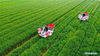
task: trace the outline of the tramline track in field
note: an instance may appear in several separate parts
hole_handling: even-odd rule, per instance
[[[95,11],[96,11],[96,10],[95,9]],[[83,42],[83,41],[82,40],[82,42]],[[80,48],[79,47],[79,49],[80,49]],[[73,50],[73,52],[74,52],[74,51]],[[79,54],[78,53],[78,55],[79,55]]]
[[[75,34],[77,30],[75,29],[72,34],[71,36],[73,36]],[[73,21],[72,19],[69,23],[69,24],[66,25],[66,26],[70,24],[71,21]],[[76,14],[75,18],[77,16]],[[87,7],[86,5],[85,7]]]
[[[78,55],[78,52],[81,48],[82,47],[81,44],[82,46],[84,39],[85,41],[85,37],[80,44],[79,48],[78,49],[76,52],[77,52],[77,54],[74,55]],[[93,8],[95,11],[92,15],[96,15],[95,14],[95,13],[98,9],[99,5],[98,7],[94,7],[96,8],[96,10]],[[93,10],[91,10],[90,12],[91,14]],[[90,21],[89,23],[91,24]],[[95,35],[94,36],[96,39]],[[92,17],[93,17],[94,16],[92,16]],[[85,33],[86,35],[86,32]],[[96,34],[97,36],[97,33]]]

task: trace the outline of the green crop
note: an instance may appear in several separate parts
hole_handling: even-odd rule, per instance
[[[1,0],[0,3],[0,56],[88,56],[90,55],[84,53],[88,52],[91,53],[93,52],[98,54],[95,55],[100,56],[100,2],[96,0],[44,0],[46,1],[42,0]],[[42,38],[38,35],[37,30],[37,28],[41,27],[49,24],[55,24],[55,27],[54,32],[52,36],[46,38]],[[78,18],[78,14],[83,12],[88,12],[89,14],[89,19],[86,21],[80,21]]]

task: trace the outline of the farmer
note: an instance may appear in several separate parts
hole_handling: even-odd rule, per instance
[[[78,17],[81,21],[89,20],[88,19],[89,16],[88,13],[84,12],[84,13],[79,14]]]
[[[47,27],[46,25],[44,31],[46,31],[47,33],[48,29],[48,25]]]

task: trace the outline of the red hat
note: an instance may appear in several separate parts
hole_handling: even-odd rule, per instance
[[[54,28],[56,26],[52,24],[47,25],[51,28]]]
[[[87,15],[89,14],[85,12],[83,14]]]

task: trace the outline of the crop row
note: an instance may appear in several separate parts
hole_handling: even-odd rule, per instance
[[[17,23],[20,21],[17,22],[15,21],[17,25],[16,24],[14,29],[11,27],[11,30],[8,28],[8,30],[10,30],[9,32],[6,31],[7,29],[5,30],[7,34],[7,35],[6,34],[4,35],[6,38],[4,39],[4,37],[1,38],[1,43],[2,43],[2,41],[4,42],[4,40],[6,40],[7,38],[6,36],[9,36],[8,39],[9,39],[9,37],[12,38],[8,35],[12,33],[19,30],[15,30],[15,29],[18,29],[18,28],[24,27],[22,26],[24,24],[24,25],[29,24],[27,23],[28,21],[22,22],[21,25],[20,24],[18,25]],[[43,20],[42,18],[41,20],[40,19],[39,20],[37,16],[35,20],[36,20],[36,23],[37,21],[40,20],[39,23],[41,20]],[[49,16],[42,15],[40,17],[42,17],[45,16],[44,19],[45,17],[49,17]],[[30,21],[32,21],[33,22],[34,20],[33,20],[34,18],[33,19],[30,19],[30,21],[29,21],[31,23]],[[50,14],[48,13],[48,15],[52,15],[53,13]],[[2,38],[3,38],[4,40],[2,40]],[[37,18],[38,20],[36,20]],[[16,26],[18,26],[17,28]],[[14,32],[13,30],[15,30]],[[12,31],[12,32],[10,32],[10,31]],[[3,33],[1,33],[3,35]],[[28,19],[29,20],[29,18]],[[22,23],[24,23],[22,24]],[[13,36],[11,35],[11,36]],[[53,10],[54,11],[54,10]],[[52,11],[51,12],[52,12]],[[56,11],[55,11],[56,12]],[[47,15],[47,14],[46,14]],[[24,19],[23,19],[24,20]],[[20,26],[19,25],[20,25]],[[35,25],[34,25],[35,26]],[[14,26],[13,27],[14,27]]]
[[[13,8],[19,6],[23,5],[30,2],[31,1],[8,1],[10,2],[7,1],[3,3],[0,3],[0,9],[1,7],[0,11],[3,10],[7,10],[9,8]],[[16,6],[16,5],[17,5],[18,6]]]
[[[59,56],[70,55],[71,56],[71,55],[74,55],[74,56],[84,56],[85,55],[85,52],[89,52],[90,51],[90,47],[92,42],[94,38],[96,33],[96,31],[94,27],[91,23],[88,22],[83,22],[79,25],[78,30],[79,30],[79,33],[78,34],[75,34],[75,36],[74,35],[72,40],[69,40],[69,42],[68,43],[66,43],[66,45],[64,47],[61,53],[59,55]],[[89,11],[89,14],[94,14],[92,13],[94,10],[96,11],[95,8],[97,8],[97,7],[91,7],[95,5],[95,6],[98,5],[96,3],[93,3],[93,5],[90,7],[87,11]],[[92,19],[91,15],[89,19]],[[92,8],[93,10],[91,10]],[[93,8],[94,8],[94,9]],[[91,11],[90,10],[91,10]],[[92,31],[91,31],[92,30]]]
[[[47,14],[50,13],[50,11],[53,11],[53,10],[50,10],[50,8],[49,9],[45,9],[45,10],[42,9],[39,9],[39,11],[35,11],[34,13],[32,9],[31,11],[28,12],[27,11],[25,13],[22,13],[22,15],[21,16],[18,16],[18,15],[20,15],[21,13],[17,15],[14,16],[12,16],[11,17],[10,16],[6,18],[7,19],[7,21],[5,21],[5,23],[3,22],[3,23],[1,23],[3,26],[2,26],[0,31],[6,28],[9,28],[11,26],[11,24],[7,24],[7,23],[14,23],[15,26],[16,22],[19,23],[23,22],[23,18],[24,20],[28,20],[30,17],[37,17],[38,14],[41,15],[43,12],[45,16],[45,13]],[[46,13],[45,10],[49,10]],[[56,10],[55,8],[54,10]],[[7,25],[5,25],[6,23]],[[26,17],[26,16],[28,16]],[[41,10],[42,10],[42,11]],[[25,14],[26,14],[26,15]],[[17,16],[17,17],[16,16]],[[40,17],[40,16],[39,17]],[[29,18],[28,17],[29,17]],[[11,19],[12,18],[12,19]],[[9,27],[8,26],[9,26]]]
[[[1,10],[5,12],[0,13],[2,15],[8,16],[10,14],[10,15],[17,14],[22,12],[26,10],[29,10],[30,9],[30,10],[37,11],[32,9],[34,9],[37,8],[40,9],[40,8],[48,8],[44,6],[44,7],[40,6],[41,4],[37,6],[35,6],[34,3],[33,4],[28,3],[23,6],[20,6],[20,7],[18,6],[18,7],[14,7],[14,8],[10,9],[7,11],[7,10]],[[50,8],[54,8],[55,6],[59,6],[60,4],[64,2],[59,2],[59,3],[52,4],[50,5],[51,7]],[[4,16],[1,16],[4,17]],[[26,6],[26,5],[28,5]],[[54,6],[54,5],[56,5]],[[21,8],[19,9],[19,8]],[[28,8],[26,9],[26,8]],[[13,9],[13,11],[12,10]],[[58,5],[57,4],[58,4]],[[33,7],[33,8],[32,8]],[[6,14],[6,15],[5,14]]]
[[[77,30],[77,28],[75,28],[70,25],[73,24],[73,22],[76,22],[74,23],[75,25],[79,25],[79,20],[78,20],[77,15],[74,17],[74,20],[69,23],[69,25],[58,35],[62,35],[60,37],[62,37],[62,38],[60,38],[60,41],[59,40],[55,42],[55,44],[49,49],[48,52],[45,54],[45,56],[50,56],[52,54],[53,56],[58,55],[60,52],[61,51],[67,41],[68,42],[70,39],[73,39],[73,37],[75,34],[79,34],[78,32],[79,32],[79,30]],[[85,8],[88,6],[88,4],[90,4],[90,2],[89,3],[86,3],[86,4],[84,3],[81,6],[79,6],[79,8],[77,8],[77,12],[79,9],[80,11],[85,11],[86,9]],[[81,6],[83,6],[83,8],[81,9]],[[84,6],[84,4],[86,5]],[[67,30],[65,31],[65,30]],[[64,36],[64,35],[66,35]],[[88,8],[87,8],[88,9]],[[80,9],[81,9],[81,10]],[[85,9],[85,10],[84,9]],[[77,21],[78,21],[78,22]],[[61,33],[62,33],[62,34]],[[81,34],[81,33],[80,33]],[[70,55],[71,55],[71,54]]]
[[[71,16],[68,16],[68,19],[65,19],[66,17],[65,17],[59,20],[60,20],[55,22],[55,25],[57,25],[56,28],[55,28],[56,30],[55,30],[56,34],[53,36],[47,39],[40,39],[39,41],[36,41],[37,39],[39,39],[39,37],[37,38],[37,36],[32,39],[29,41],[22,46],[21,46],[22,48],[19,48],[19,49],[15,50],[15,52],[18,51],[18,53],[17,54],[12,54],[12,55],[18,55],[20,53],[23,52],[23,50],[25,50],[26,49],[26,51],[24,51],[26,53],[27,51],[29,51],[29,50],[33,52],[34,51],[35,52],[35,50],[31,50],[31,48],[34,49],[37,47],[37,48],[40,47],[41,48],[43,47],[43,49],[38,49],[37,52],[39,52],[39,50],[40,50],[40,52],[42,53],[41,51],[43,51],[43,49],[45,50],[51,44],[51,42],[53,42],[55,38],[57,39],[57,38],[59,39],[57,36],[58,36],[57,32],[61,32],[62,28],[66,25],[66,23],[68,24],[68,22],[71,20],[69,17],[72,17],[72,15]],[[62,20],[63,21],[58,24],[57,22],[61,21]],[[29,46],[31,46],[30,49],[27,50],[27,48],[29,48]],[[36,41],[37,43],[33,44],[34,43],[34,41]],[[73,12],[71,12],[66,15],[67,16],[69,14]],[[65,24],[62,25],[62,23],[65,23]],[[37,54],[34,53],[34,55],[37,55]],[[38,55],[40,55],[40,53],[38,53]],[[66,22],[66,20],[69,20]],[[30,45],[33,44],[32,46]],[[35,38],[36,40],[34,40]],[[40,45],[39,47],[38,45]],[[29,53],[30,55],[32,55]],[[43,43],[43,42],[45,42]],[[20,52],[19,51],[20,50]],[[74,10],[73,10],[74,11]],[[56,23],[57,23],[57,24]],[[61,26],[60,26],[61,25]],[[58,30],[59,29],[59,30]],[[51,39],[51,40],[50,40]],[[34,40],[34,41],[33,41]],[[49,40],[49,41],[48,41]],[[47,44],[46,44],[47,43]],[[41,45],[40,45],[41,44]],[[33,48],[32,47],[33,47]],[[24,55],[24,54],[23,55]]]
[[[66,9],[66,7],[63,7],[62,9],[59,10],[56,10],[52,13],[47,15],[47,16],[41,17],[41,19],[38,20],[39,20],[34,22],[32,21],[32,19],[30,20],[30,24],[28,22],[27,25],[25,24],[25,26],[19,29],[18,29],[13,32],[12,33],[16,33],[19,34],[18,36],[13,35],[14,36],[10,35],[11,33],[8,33],[9,34],[8,36],[9,38],[8,38],[9,40],[7,40],[6,42],[3,42],[3,44],[0,47],[1,50],[3,47],[6,46],[5,49],[4,49],[0,52],[1,53],[1,52],[5,52],[6,50],[10,49],[12,46],[14,46],[24,40],[24,39],[26,39],[28,36],[30,36],[30,34],[33,34],[34,32],[36,32],[37,27],[40,26],[40,23],[41,23],[41,27],[43,24],[45,24],[45,23],[47,24],[56,19],[56,18],[59,17],[60,15],[63,14],[65,11],[62,12],[61,10],[65,10]],[[53,16],[48,18],[48,16]],[[40,22],[44,20],[44,22]],[[12,36],[13,38],[10,38]],[[58,11],[59,13],[57,13]],[[48,19],[46,19],[47,17]],[[52,20],[50,18],[52,18]],[[18,33],[19,31],[20,33]],[[38,26],[35,25],[38,25]],[[15,32],[18,31],[18,32]],[[20,38],[23,37],[23,38]],[[48,21],[50,21],[48,22]],[[32,29],[30,30],[30,29]],[[10,37],[9,36],[10,35]],[[7,37],[5,39],[7,38]],[[56,13],[56,14],[55,13]],[[44,19],[45,19],[45,20]],[[24,24],[24,23],[23,24]],[[34,26],[33,26],[34,25]],[[21,33],[21,34],[20,34]],[[9,38],[10,38],[10,39]],[[9,44],[10,43],[10,44]],[[7,46],[6,46],[7,45]]]
[[[4,6],[2,6],[2,8],[0,9],[1,11],[0,12],[5,12],[6,11],[8,14],[9,12],[13,12],[13,11],[20,11],[20,10],[22,7],[25,8],[25,7],[31,8],[32,7],[40,8],[41,7],[42,8],[42,6],[45,7],[49,6],[49,7],[55,5],[56,3],[60,3],[64,1],[59,0],[58,1],[54,1],[54,0],[47,0],[47,1],[44,1],[43,2],[41,1],[41,3],[37,3],[40,2],[40,0],[35,0],[35,1],[16,1],[15,5],[14,2],[9,2],[8,3],[7,2],[1,5],[6,5],[6,7],[5,8],[3,8]],[[9,6],[9,4],[14,4],[14,5],[11,5]],[[12,9],[13,11],[10,10],[8,9]],[[66,2],[67,0],[65,1]],[[53,2],[56,2],[56,3]],[[50,3],[50,5],[49,4]],[[45,5],[46,4],[46,6]],[[23,3],[22,3],[23,2]],[[51,3],[50,2],[51,2]],[[7,4],[7,5],[6,4]],[[19,9],[20,8],[20,9]]]
[[[54,42],[58,40],[59,41],[60,41],[62,37],[63,40],[64,34],[63,32],[62,34],[62,29],[63,31],[66,26],[67,24],[68,26],[70,19],[71,21],[73,20],[69,18],[74,18],[76,16],[72,16],[73,14],[69,14],[71,15],[67,18],[63,18],[65,19],[67,20],[65,20],[60,23],[58,23],[60,24],[55,27],[56,30],[55,31],[54,33],[57,33],[55,34],[51,37],[47,39],[40,39],[37,43],[33,44],[30,48],[24,51],[20,56],[23,56],[27,55],[25,56],[30,55],[31,56],[32,55],[37,56],[42,55],[40,54],[44,52],[42,51],[45,51],[48,47],[52,45],[53,43]],[[58,51],[53,52],[55,51],[52,52],[53,54],[49,53],[52,55],[56,56],[55,55],[57,54],[54,54],[54,53]],[[57,47],[59,45],[55,46]],[[56,48],[54,49],[58,50]],[[74,9],[73,10],[74,12]],[[70,13],[71,13],[71,12],[70,11]],[[78,13],[78,12],[77,11],[77,13]],[[74,15],[75,15],[76,14],[74,14]],[[57,27],[58,28],[56,28],[56,27]],[[60,33],[59,34],[59,32],[60,32]],[[48,40],[49,40],[49,41],[48,42]],[[55,44],[54,43],[54,45],[55,45]],[[36,50],[38,51],[35,51]],[[30,52],[29,53],[29,51],[30,51]]]
[[[18,19],[20,20],[19,18],[21,18],[21,17],[29,16],[29,15],[33,15],[34,16],[34,14],[38,13],[36,11],[37,11],[37,9],[39,9],[39,11],[38,12],[39,12],[39,14],[42,14],[43,12],[45,12],[45,11],[50,11],[52,9],[52,7],[49,7],[49,8],[42,8],[42,9],[39,9],[39,8],[35,9],[35,11],[32,9],[30,11],[29,10],[24,12],[24,13],[21,13],[21,12],[16,15],[16,14],[13,15],[8,17],[5,17],[1,19],[4,20],[4,22],[3,23],[1,23],[1,25],[7,24],[8,22],[13,23],[13,21],[14,21]],[[58,4],[56,4],[56,6],[53,6],[53,7],[58,7],[58,5],[61,6],[62,4],[60,3],[61,5],[59,5],[59,3]],[[17,16],[17,18],[15,20],[14,17],[16,17]],[[40,13],[41,11],[42,13]],[[20,17],[19,15],[21,15]],[[71,1],[70,1],[71,2]],[[69,3],[69,2],[68,3]],[[54,9],[54,8],[53,8]],[[22,11],[23,12],[23,11]],[[39,11],[40,11],[40,12]],[[36,16],[36,15],[35,15]],[[5,19],[4,19],[5,18]],[[5,21],[6,20],[6,21]]]

